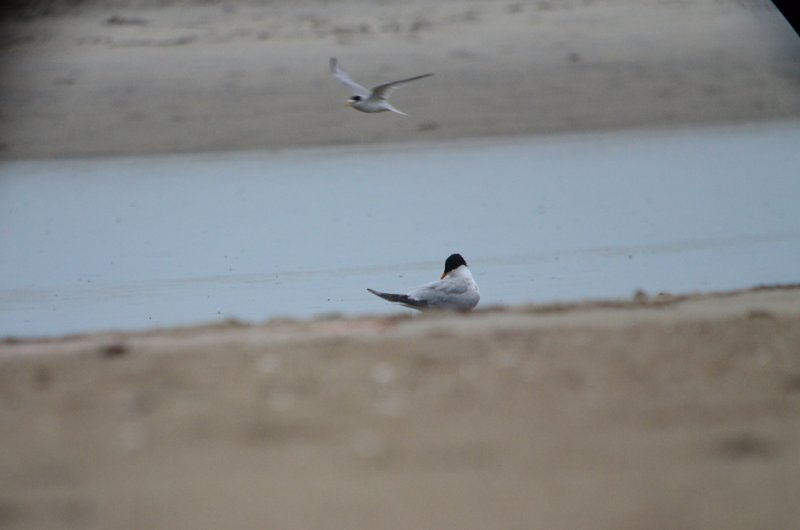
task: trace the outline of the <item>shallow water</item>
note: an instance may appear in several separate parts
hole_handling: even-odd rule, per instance
[[[304,317],[325,313],[382,313],[404,311],[365,292],[366,286],[395,292],[439,277],[445,256],[458,250],[466,257],[482,290],[482,306],[631,295],[635,290],[681,292],[726,289],[800,280],[800,123],[790,122],[718,128],[612,132],[419,145],[332,148],[297,151],[0,163],[0,336],[37,336],[110,329],[133,329],[204,322],[231,317],[256,321],[280,315]]]

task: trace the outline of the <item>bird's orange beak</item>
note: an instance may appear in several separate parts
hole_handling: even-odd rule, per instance
[[[443,273],[440,278],[440,280],[444,279],[446,277],[447,273]]]

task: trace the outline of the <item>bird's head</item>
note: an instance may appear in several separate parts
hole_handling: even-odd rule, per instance
[[[356,104],[362,100],[361,96],[355,95],[348,99],[346,106],[352,106]]]
[[[460,254],[456,253],[449,256],[446,261],[444,271],[440,279],[444,279],[449,273],[457,269],[462,266],[467,267],[468,266],[464,258]]]

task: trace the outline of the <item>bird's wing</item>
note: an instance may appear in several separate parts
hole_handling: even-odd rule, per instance
[[[470,283],[460,278],[446,278],[412,289],[407,295],[416,300],[423,301],[427,304],[427,308],[434,309],[446,309],[469,310],[475,307],[479,299],[479,294]]]
[[[408,295],[413,298],[419,300],[426,300],[431,305],[462,295],[468,291],[468,284],[460,279],[446,278],[442,280],[437,280],[415,288],[409,291]]]
[[[350,88],[356,96],[357,95],[366,98],[370,96],[371,92],[366,88],[352,80],[348,74],[341,69],[336,58],[330,58],[330,68],[333,75],[344,85]]]
[[[391,302],[398,303],[420,310],[427,308],[428,305],[426,301],[422,300],[417,300],[409,296],[410,295],[400,294],[384,293],[368,288],[367,289],[369,292],[379,297]]]
[[[404,84],[435,75],[432,73],[422,75],[387,83],[374,87],[372,92],[373,96],[380,99],[384,99],[388,98],[394,89]]]

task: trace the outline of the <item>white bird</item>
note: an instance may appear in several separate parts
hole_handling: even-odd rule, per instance
[[[403,115],[408,115],[398,110],[389,103],[388,99],[393,90],[399,86],[406,83],[428,77],[434,75],[430,73],[418,76],[391,82],[379,85],[370,90],[352,80],[348,74],[341,69],[336,58],[330,58],[330,68],[333,75],[344,85],[348,87],[353,91],[353,95],[348,100],[347,105],[352,107],[357,110],[367,113],[374,113],[388,111],[394,112]]]
[[[465,260],[459,253],[449,255],[445,263],[444,272],[439,280],[412,289],[406,294],[393,294],[380,292],[372,289],[366,289],[371,293],[388,301],[401,304],[408,307],[422,311],[433,309],[444,309],[468,311],[474,308],[478,304],[480,297],[478,286],[471,273]]]

